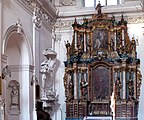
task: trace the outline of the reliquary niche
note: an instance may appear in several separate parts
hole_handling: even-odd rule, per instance
[[[129,38],[127,30],[127,21],[125,21],[122,14],[120,21],[116,21],[114,16],[110,17],[106,15],[101,13],[101,7],[97,14],[93,14],[92,18],[87,19],[85,18],[82,24],[77,23],[77,19],[72,25],[74,31],[71,44],[68,39],[65,43],[67,51],[67,59],[68,60],[64,61],[65,65],[64,85],[65,89],[66,103],[66,120],[83,120],[84,117],[93,115],[100,116],[112,116],[111,103],[111,96],[114,91],[115,107],[114,109],[115,113],[115,118],[118,120],[122,119],[137,120],[137,114],[139,102],[140,91],[140,87],[142,78],[141,73],[139,69],[140,65],[140,61],[137,57],[136,46],[138,41],[133,38]]]

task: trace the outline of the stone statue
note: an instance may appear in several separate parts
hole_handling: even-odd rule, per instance
[[[10,104],[9,113],[12,115],[16,115],[20,114],[20,92],[19,91],[20,87],[19,82],[15,81],[17,80],[12,80],[12,82],[11,80],[8,86],[8,87],[10,90],[9,89],[10,100]]]
[[[50,87],[54,86],[48,81],[53,77],[53,73],[56,66],[56,54],[57,56],[56,52],[55,52],[51,49],[48,49],[44,50],[43,54],[46,58],[46,60],[45,60],[41,63],[41,67],[42,79],[42,92],[43,90],[42,95],[44,97],[46,97],[47,92],[46,94],[47,90],[48,92],[49,87]]]
[[[129,79],[127,83],[128,89],[129,98],[130,100],[134,100],[134,84],[132,79]]]
[[[116,93],[117,99],[120,99],[120,93],[122,86],[121,82],[119,77],[118,76],[115,82],[116,89]]]
[[[99,2],[96,7],[95,9],[97,10],[98,14],[98,16],[101,16],[102,14],[101,9],[103,6],[102,7],[100,1],[97,2]]]
[[[87,92],[88,82],[87,83],[83,77],[80,84],[81,88],[81,93],[82,97],[86,97]]]
[[[115,91],[114,91],[111,96],[111,104],[110,107],[113,114],[115,110]]]
[[[74,84],[72,80],[70,80],[69,83],[68,87],[69,85],[68,89],[69,87],[69,100],[73,99],[74,97]]]
[[[11,106],[18,106],[19,101],[18,100],[19,95],[19,91],[17,87],[15,86],[13,86],[13,87],[10,94],[11,96]]]

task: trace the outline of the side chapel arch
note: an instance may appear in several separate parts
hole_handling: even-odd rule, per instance
[[[30,105],[33,100],[29,93],[30,93],[31,88],[29,85],[31,78],[33,70],[33,67],[30,65],[33,65],[34,61],[33,60],[33,56],[31,46],[25,33],[20,23],[15,24],[17,25],[13,25],[11,26],[6,30],[2,44],[2,54],[3,54],[8,57],[7,58],[6,61],[2,63],[3,68],[4,67],[7,65],[9,66],[11,73],[11,75],[12,79],[16,79],[19,83],[20,89],[19,88],[20,98],[20,103],[24,103],[19,105],[20,108],[19,109],[21,114],[17,114],[16,118],[13,114],[13,113],[16,110],[12,109],[11,108],[11,112],[12,114],[10,114],[8,106],[6,106],[6,115],[8,119],[15,119],[15,120],[31,118],[29,117],[33,115],[29,114],[31,113],[30,108],[31,110],[33,106],[30,106]],[[4,96],[7,97],[9,93],[4,91],[8,91],[8,87],[7,89],[8,84],[11,80],[11,79],[8,75],[5,79],[4,83],[3,92]],[[5,100],[6,104],[9,103],[10,99],[11,98],[9,98]],[[28,97],[25,97],[26,96]],[[21,112],[22,111],[24,112]]]
[[[27,55],[29,63],[28,61],[29,66],[30,65],[33,65],[34,61],[33,60],[32,48],[31,50],[30,44],[26,35],[25,34],[23,29],[21,27],[21,33],[18,33],[18,26],[17,25],[13,25],[9,27],[6,31],[3,39],[2,46],[2,54],[5,54],[6,53],[7,45],[9,41],[10,36],[14,34],[18,34],[22,37],[23,41],[22,45],[23,44],[24,44],[27,50]]]

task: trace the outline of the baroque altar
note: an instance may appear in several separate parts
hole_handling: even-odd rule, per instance
[[[72,38],[72,43],[67,42],[65,43],[67,51],[67,59],[68,60],[64,61],[65,65],[64,85],[65,89],[66,103],[66,120],[83,120],[84,117],[93,115],[94,116],[110,116],[114,115],[116,120],[138,120],[137,115],[139,103],[140,89],[142,77],[139,69],[140,65],[140,61],[137,57],[136,46],[138,41],[133,38],[129,38],[127,30],[127,22],[122,15],[120,21],[116,21],[114,16],[110,17],[106,15],[101,13],[101,6],[97,6],[98,14],[94,14],[90,19],[84,18],[83,24],[79,24],[76,19],[72,26],[74,31]],[[112,103],[111,98],[113,92],[115,101],[114,108],[110,107]]]

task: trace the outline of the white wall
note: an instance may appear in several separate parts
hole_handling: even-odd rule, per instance
[[[2,18],[1,24],[2,28],[1,26],[2,31],[0,31],[2,35],[2,43],[1,45],[2,49],[1,53],[7,55],[7,61],[4,63],[2,63],[2,68],[7,64],[13,68],[11,68],[12,72],[12,77],[6,77],[4,83],[3,82],[5,91],[3,96],[7,98],[7,102],[8,104],[10,98],[7,92],[5,92],[7,88],[8,83],[13,79],[18,81],[19,83],[20,81],[20,102],[21,106],[20,110],[20,115],[15,116],[11,115],[9,115],[9,107],[7,103],[6,107],[7,112],[5,117],[9,119],[7,120],[34,120],[33,113],[35,109],[34,106],[35,105],[33,97],[35,95],[33,90],[33,86],[30,85],[33,73],[33,68],[30,66],[36,66],[36,71],[37,77],[41,84],[41,80],[39,72],[40,68],[40,64],[43,59],[42,53],[44,49],[50,48],[52,47],[51,36],[51,31],[52,25],[47,26],[43,24],[42,23],[41,28],[37,29],[36,30],[36,44],[34,49],[33,46],[34,46],[33,39],[33,30],[32,13],[22,5],[15,0],[2,0],[3,4],[2,5],[2,13],[1,20]],[[22,34],[18,35],[16,32],[16,22],[19,18],[20,22],[21,26],[22,24]],[[4,44],[7,43],[9,44]]]
[[[144,101],[143,103],[144,99],[144,54],[143,50],[144,52],[144,46],[143,48],[144,44],[144,38],[143,34],[144,32],[142,28],[143,26],[144,28],[144,23],[139,24],[141,23],[137,24],[129,24],[128,27],[128,31],[130,38],[135,37],[137,40],[138,38],[139,45],[137,47],[137,55],[141,62],[140,63],[140,68],[142,76],[142,82],[141,89],[140,98],[139,107],[138,116],[139,120],[143,120],[144,118],[144,111],[143,113],[144,109]]]

